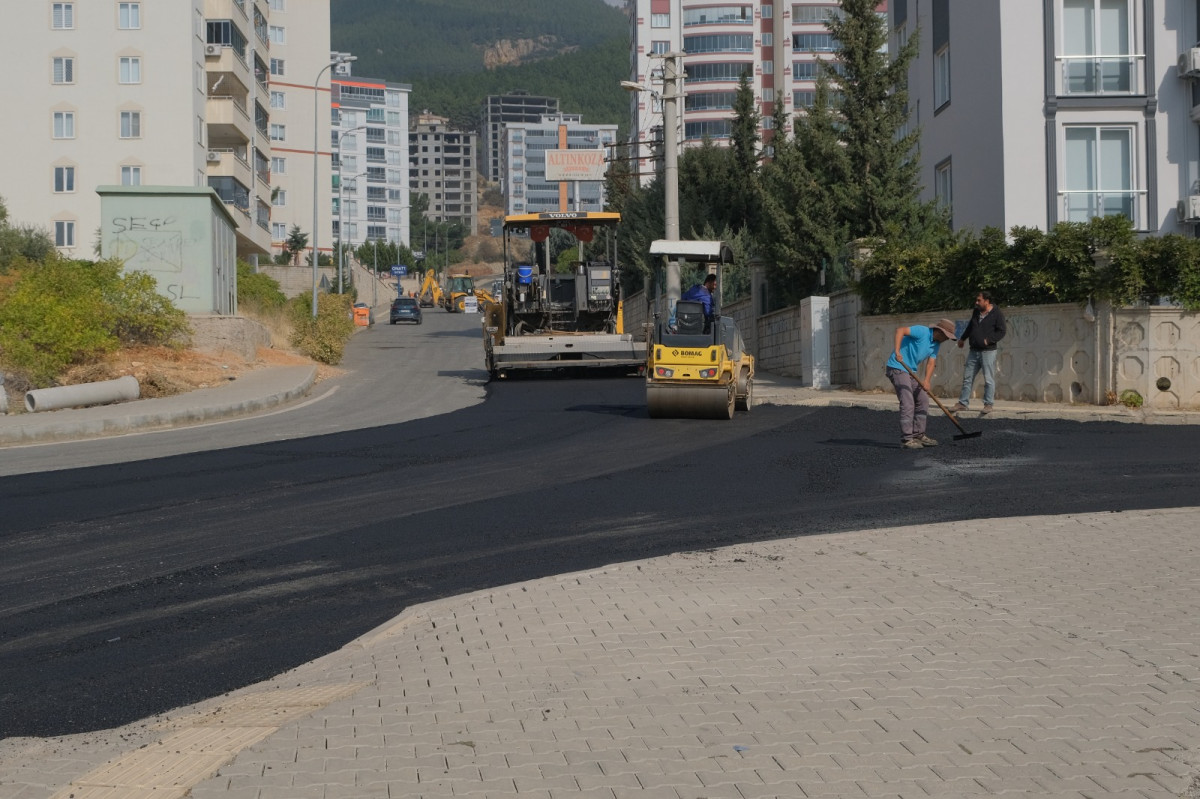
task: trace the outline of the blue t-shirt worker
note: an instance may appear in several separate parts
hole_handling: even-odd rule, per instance
[[[937,446],[938,442],[926,434],[930,386],[941,342],[956,340],[954,323],[947,319],[942,319],[932,326],[913,325],[896,329],[893,350],[886,364],[886,375],[894,386],[900,406],[901,447],[914,450]],[[924,377],[919,379],[919,368],[924,361]]]

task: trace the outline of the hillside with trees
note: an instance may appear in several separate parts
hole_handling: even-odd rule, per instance
[[[410,107],[414,112],[425,109],[450,118],[456,127],[477,130],[483,97],[516,90],[560,98],[563,111],[582,114],[586,122],[620,124],[628,120],[628,99],[616,86],[627,77],[629,58],[629,25],[625,13],[598,0],[440,0],[340,0],[332,5],[332,47],[358,55],[355,74],[413,85]]]

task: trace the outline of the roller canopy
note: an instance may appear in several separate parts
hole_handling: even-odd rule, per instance
[[[650,252],[651,256],[664,256],[672,260],[683,260],[691,262],[728,264],[733,262],[733,255],[731,247],[724,241],[680,241],[656,240],[651,243]]]

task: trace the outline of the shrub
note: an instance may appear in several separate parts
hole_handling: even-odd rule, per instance
[[[1121,392],[1119,402],[1129,408],[1134,409],[1142,407],[1144,401],[1140,393],[1132,389],[1127,389]]]
[[[188,329],[185,314],[156,292],[153,277],[137,271],[122,275],[118,261],[73,261],[54,256],[39,264],[18,258],[12,265],[16,278],[0,290],[0,355],[5,365],[36,387],[53,385],[61,374],[73,366],[102,357],[124,343],[157,344],[176,342]]]
[[[345,346],[355,329],[351,314],[352,301],[349,295],[321,293],[318,297],[318,315],[315,320],[312,316],[311,298],[303,295],[294,299],[289,305],[294,326],[290,344],[305,355],[323,363],[332,364],[339,363],[344,353]]]
[[[239,308],[245,307],[251,311],[268,312],[282,308],[288,300],[281,290],[278,281],[263,273],[256,273],[249,263],[239,260],[237,264],[237,300]]]

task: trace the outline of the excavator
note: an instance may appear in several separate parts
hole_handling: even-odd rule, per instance
[[[444,296],[442,290],[437,281],[435,271],[431,269],[426,272],[420,288],[417,293],[417,297],[420,307],[444,306]]]
[[[505,264],[499,295],[483,308],[485,364],[492,378],[503,378],[518,371],[548,371],[604,368],[636,373],[644,366],[646,357],[645,340],[624,332],[615,233],[621,214],[608,212],[563,211],[505,216],[503,224]],[[581,259],[570,264],[570,271],[556,272],[551,265],[549,240],[552,228],[572,234],[579,243]],[[529,240],[534,243],[532,260],[527,258]]]
[[[443,304],[447,312],[463,312],[466,297],[476,293],[473,278],[467,274],[452,274],[448,276],[443,294],[444,298]]]
[[[706,319],[701,302],[677,301],[674,313],[668,320],[656,320],[647,352],[646,381],[648,413],[653,418],[687,418],[732,419],[736,410],[749,411],[753,401],[754,356],[750,354],[732,317],[720,315],[721,266],[732,262],[732,248],[723,241],[658,241],[651,242],[650,254],[672,260],[703,264],[718,277],[718,287],[713,299],[712,319]]]

